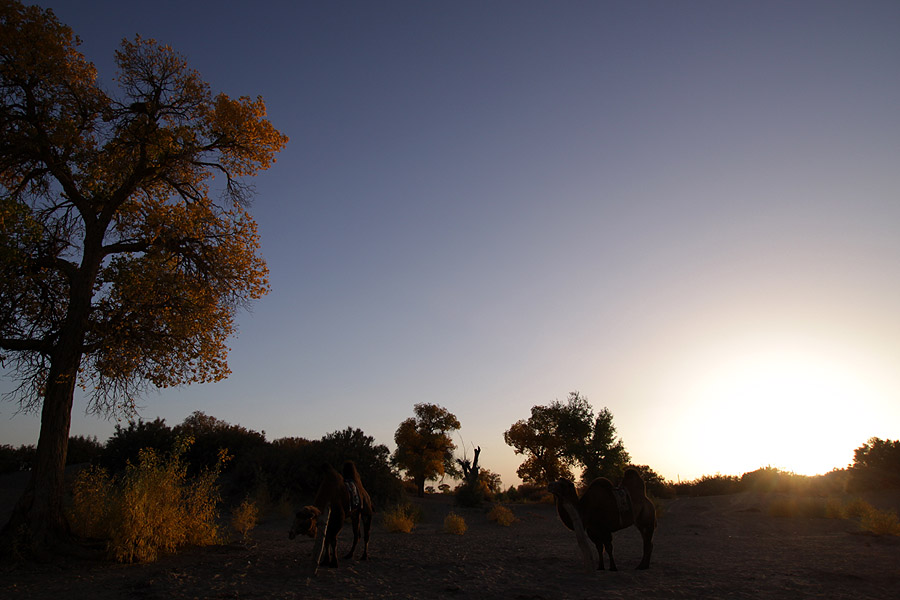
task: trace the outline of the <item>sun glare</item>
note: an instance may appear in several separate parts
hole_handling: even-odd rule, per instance
[[[839,359],[824,352],[781,348],[729,354],[707,363],[684,398],[680,418],[683,430],[695,432],[686,444],[693,457],[701,457],[706,462],[705,473],[737,474],[769,466],[809,475],[825,473],[835,468],[844,468],[852,459],[852,450],[876,433],[878,423],[866,423],[867,407],[880,398],[871,379],[864,375],[850,359]]]

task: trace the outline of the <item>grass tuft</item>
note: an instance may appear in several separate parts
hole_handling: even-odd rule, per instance
[[[488,519],[502,526],[506,526],[507,527],[511,525],[516,521],[516,517],[510,509],[497,503],[488,514]]]
[[[462,535],[466,532],[468,527],[463,517],[451,511],[444,519],[443,528],[446,533],[457,535]]]

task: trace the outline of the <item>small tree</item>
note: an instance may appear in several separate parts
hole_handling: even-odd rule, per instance
[[[446,409],[434,404],[419,403],[414,406],[415,417],[404,420],[397,429],[395,436],[396,449],[392,457],[392,462],[397,468],[405,470],[415,483],[416,492],[419,497],[424,497],[425,481],[436,479],[445,474],[456,475],[457,471],[453,461],[453,453],[455,446],[449,434],[461,427],[458,419]]]
[[[7,549],[16,546],[43,553],[64,539],[67,529],[63,506],[64,470],[75,386],[91,391],[90,407],[100,413],[134,412],[134,397],[148,388],[220,380],[228,375],[226,340],[233,331],[235,311],[268,292],[267,268],[260,255],[256,224],[247,212],[250,189],[241,179],[269,167],[287,140],[266,120],[263,100],[212,94],[207,83],[172,48],[141,38],[124,42],[116,54],[118,95],[109,95],[97,82],[95,67],[77,50],[79,39],[49,11],[10,0],[0,0],[0,355],[20,384],[12,395],[25,409],[41,410],[41,426],[32,477],[3,532]],[[209,193],[212,176],[221,176],[221,199]]]

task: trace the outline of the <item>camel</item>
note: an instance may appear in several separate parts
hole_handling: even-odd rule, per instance
[[[359,524],[362,518],[364,534],[363,552],[359,560],[368,560],[368,548],[373,510],[370,497],[362,485],[359,474],[353,462],[348,460],[343,464],[343,476],[330,465],[325,465],[323,480],[319,487],[312,505],[305,506],[298,511],[288,534],[290,540],[300,534],[315,538],[312,571],[314,576],[319,566],[337,567],[336,542],[337,536],[346,518],[350,519],[354,536],[350,551],[342,558],[351,560],[360,537]]]
[[[648,569],[653,546],[652,539],[656,524],[656,515],[653,503],[646,495],[645,483],[636,469],[630,468],[625,471],[621,488],[616,489],[608,479],[601,477],[593,480],[579,498],[573,483],[563,478],[550,484],[548,489],[554,495],[559,516],[565,526],[575,533],[587,567],[592,565],[590,549],[584,538],[585,531],[598,550],[599,556],[598,570],[604,570],[603,549],[608,553],[611,571],[616,571],[612,545],[612,532],[634,525],[639,529],[643,540],[643,557],[637,569]]]

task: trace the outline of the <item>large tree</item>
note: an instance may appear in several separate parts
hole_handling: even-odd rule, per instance
[[[525,459],[516,472],[525,482],[543,485],[562,477],[572,479],[572,469],[579,466],[584,467],[583,477],[591,479],[599,475],[616,476],[615,468],[623,466],[629,459],[622,442],[614,437],[615,429],[612,425],[612,415],[605,407],[596,418],[586,397],[576,391],[570,393],[566,402],[554,401],[547,405],[533,406],[529,419],[517,421],[504,434],[504,441],[514,448],[515,453],[524,455]]]
[[[454,476],[457,472],[452,454],[455,449],[450,433],[461,428],[457,417],[444,408],[434,404],[421,403],[414,406],[415,417],[404,420],[399,426],[395,434],[396,449],[392,457],[392,463],[398,468],[405,470],[415,483],[419,498],[424,496],[425,481],[438,478],[446,473]]]
[[[256,224],[247,212],[250,188],[241,179],[269,166],[287,141],[267,120],[262,99],[211,94],[208,84],[173,49],[148,39],[125,40],[116,54],[118,91],[110,95],[97,84],[95,68],[77,49],[80,40],[49,11],[8,0],[0,0],[0,354],[19,382],[12,395],[25,409],[41,410],[41,428],[31,480],[4,531],[4,538],[36,551],[48,550],[67,530],[62,507],[63,475],[75,385],[87,391],[91,409],[104,414],[133,410],[135,397],[147,388],[219,380],[228,375],[226,338],[233,332],[235,311],[268,291],[267,268],[260,255]]]

